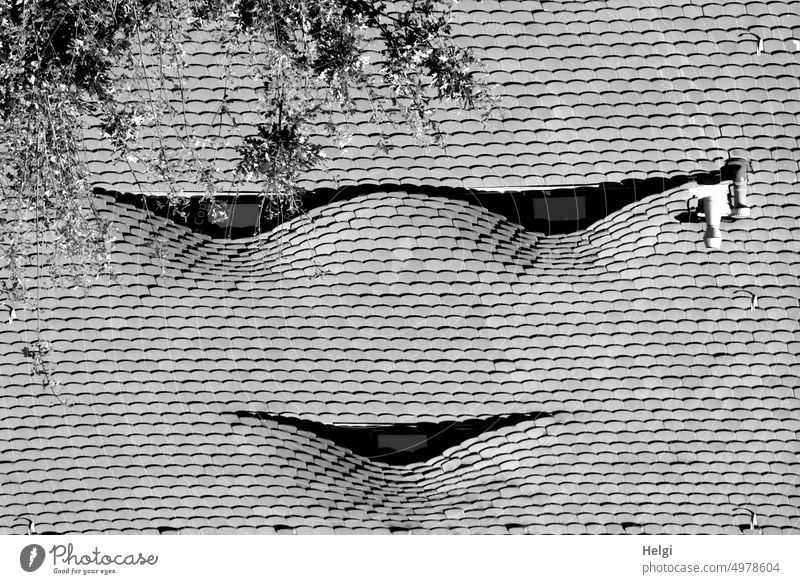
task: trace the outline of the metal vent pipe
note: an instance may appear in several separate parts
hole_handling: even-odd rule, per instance
[[[732,158],[728,160],[723,168],[723,177],[728,180],[732,180],[731,193],[732,191],[731,204],[731,217],[735,219],[750,217],[750,208],[747,203],[747,181],[749,168],[749,164],[747,160],[742,158]]]

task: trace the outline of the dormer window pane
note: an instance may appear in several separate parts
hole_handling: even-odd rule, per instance
[[[537,197],[533,202],[534,214],[537,219],[552,221],[576,221],[586,218],[586,202],[584,196],[556,196],[554,197]]]

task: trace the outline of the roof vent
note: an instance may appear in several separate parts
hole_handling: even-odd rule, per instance
[[[748,161],[742,158],[730,158],[722,169],[722,174],[723,180],[728,180],[732,181],[731,194],[731,218],[737,219],[750,217],[750,208],[747,204],[747,182],[749,167]]]
[[[714,184],[703,184],[691,183],[686,187],[691,197],[689,201],[698,200],[697,211],[698,217],[704,217],[707,225],[704,237],[706,247],[712,249],[720,249],[722,241],[722,233],[720,226],[723,217],[726,216],[733,220],[747,218],[751,215],[750,208],[747,203],[747,182],[749,167],[748,160],[741,158],[729,158],[722,168],[720,174],[721,182]]]
[[[687,188],[692,198],[699,201],[698,210],[698,216],[704,216],[707,226],[704,236],[704,241],[707,248],[719,249],[722,241],[722,233],[720,227],[722,216],[730,214],[730,208],[728,204],[728,189],[726,184],[721,183],[713,185],[702,185],[692,184]]]

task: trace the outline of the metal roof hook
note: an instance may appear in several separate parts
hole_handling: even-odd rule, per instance
[[[8,304],[0,303],[0,308],[4,309],[7,313],[7,324],[10,325],[17,319],[17,315],[16,311],[14,307]]]
[[[764,50],[764,39],[757,34],[751,31],[747,30],[742,35],[750,35],[755,38],[756,42],[756,54],[757,56],[761,55]]]
[[[692,222],[697,219],[698,215],[699,199],[696,197],[691,197],[687,199],[687,213],[688,221]],[[694,206],[692,205],[694,202]]]
[[[740,288],[739,291],[750,299],[750,310],[755,311],[758,307],[758,296],[753,292],[744,288]]]
[[[740,509],[749,513],[750,517],[750,523],[749,528],[752,533],[757,533],[761,536],[763,533],[763,529],[759,527],[757,515],[755,511],[749,508],[745,507],[737,507]]]

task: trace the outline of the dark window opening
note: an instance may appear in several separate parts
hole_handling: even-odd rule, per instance
[[[516,414],[478,419],[429,423],[360,426],[327,424],[256,412],[240,412],[235,413],[240,418],[254,418],[288,424],[332,442],[357,454],[378,462],[394,465],[402,465],[427,461],[448,449],[485,432],[552,415],[553,413]]]
[[[587,203],[585,194],[576,194],[572,196],[566,195],[557,195],[541,196],[532,198],[533,221],[544,224],[544,229],[550,231],[561,231],[569,228],[570,223],[580,224],[587,218]]]
[[[393,185],[350,187],[339,190],[323,189],[307,193],[303,196],[302,207],[305,211],[376,192],[404,191],[464,201],[500,215],[530,231],[546,234],[570,233],[581,230],[632,203],[692,181],[702,184],[711,184],[719,179],[719,173],[697,173],[690,175],[683,175],[642,180],[632,179],[616,183],[545,190],[530,190],[514,192],[469,191],[462,189]],[[177,223],[215,238],[230,239],[250,237],[259,232],[263,233],[294,217],[286,205],[252,194],[232,196],[218,195],[216,199],[229,215],[223,222],[212,217],[211,201],[191,197],[181,209],[171,207],[166,198],[127,194],[114,194],[118,201],[128,203],[160,216],[168,217]]]
[[[212,202],[201,197],[191,197],[186,199],[184,204],[177,206],[171,205],[168,199],[162,196],[146,196],[128,193],[112,193],[100,190],[100,194],[112,195],[117,202],[131,205],[159,217],[165,217],[194,231],[204,233],[215,239],[235,239],[251,237],[261,232],[266,232],[283,222],[293,217],[286,206],[275,202],[267,202],[259,195],[241,195],[233,196],[219,195],[214,198],[219,208],[224,210],[226,216],[221,219],[214,214]]]

